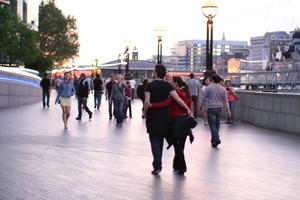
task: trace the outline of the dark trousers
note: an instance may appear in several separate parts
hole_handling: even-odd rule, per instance
[[[94,91],[94,107],[98,109],[98,111],[101,103],[102,95],[102,91]]]
[[[192,95],[192,100],[193,108],[193,112],[194,118],[197,118],[198,114],[198,96],[196,96]]]
[[[48,90],[43,90],[43,91],[42,95],[43,93],[42,99],[43,103],[43,107],[47,106],[45,105],[49,106],[50,96],[50,91]],[[47,102],[46,100],[47,97]]]
[[[221,115],[222,107],[218,107],[220,108],[211,108],[207,109],[208,119],[208,123],[210,128],[211,134],[211,142],[218,142],[220,141],[219,136],[219,130]]]
[[[82,106],[83,106],[83,107],[88,114],[90,115],[92,113],[87,106],[87,98],[79,97],[78,98],[78,118],[81,118],[82,116],[82,108],[81,110]]]
[[[129,108],[129,115],[131,119],[132,117],[132,110],[131,103],[131,99],[128,99],[127,102],[124,107],[125,107],[125,113],[124,111],[126,117],[127,116],[127,112]]]
[[[153,135],[149,134],[149,137],[151,145],[151,149],[153,157],[153,163],[152,161],[153,168],[157,170],[162,169],[162,160],[161,162],[162,157],[163,147],[163,143],[164,137],[162,136],[157,135]]]
[[[187,169],[185,160],[184,151],[186,139],[188,137],[182,137],[184,138],[179,138],[174,140],[173,147],[174,145],[175,155],[173,161],[173,168],[175,171],[178,170],[185,170]]]
[[[123,112],[124,114],[124,100],[113,100],[114,106],[116,117],[116,123],[118,124],[122,124],[123,122],[124,116]]]
[[[135,92],[134,94],[135,90],[136,89],[132,88],[132,95],[131,99],[134,100],[135,94]]]

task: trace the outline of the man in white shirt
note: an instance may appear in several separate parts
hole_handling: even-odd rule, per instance
[[[134,94],[135,90],[136,81],[132,78],[129,82],[130,84],[130,86],[132,90],[132,101],[134,99],[135,93]]]

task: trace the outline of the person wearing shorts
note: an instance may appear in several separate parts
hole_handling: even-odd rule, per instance
[[[62,117],[64,124],[64,129],[68,129],[68,120],[70,116],[71,104],[71,96],[73,96],[75,92],[75,90],[74,86],[72,82],[70,82],[70,78],[71,76],[69,72],[66,72],[64,75],[64,80],[60,85],[55,103],[55,104],[59,102],[60,100],[60,104],[62,109]]]

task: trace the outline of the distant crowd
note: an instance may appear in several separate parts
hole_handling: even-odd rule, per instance
[[[211,145],[214,149],[221,143],[219,132],[222,108],[224,104],[227,111],[226,115],[227,119],[225,123],[230,124],[235,124],[234,113],[235,103],[239,98],[231,85],[230,79],[225,81],[219,76],[206,77],[202,80],[196,80],[192,72],[187,81],[178,76],[171,76],[163,65],[157,64],[154,70],[152,80],[146,78],[138,85],[134,79],[125,80],[123,76],[119,74],[103,78],[98,74],[94,77],[87,77],[83,72],[79,77],[71,78],[71,72],[66,72],[63,77],[57,77],[50,81],[49,75],[45,75],[40,84],[43,90],[42,96],[43,107],[49,106],[51,88],[55,88],[57,95],[55,100],[55,104],[60,104],[62,111],[62,119],[64,124],[64,128],[68,130],[68,121],[70,117],[71,105],[71,97],[75,95],[78,103],[78,114],[75,120],[82,120],[82,110],[85,110],[90,120],[93,118],[93,112],[88,106],[87,101],[90,95],[93,94],[94,100],[94,109],[99,110],[101,106],[103,93],[105,95],[105,99],[108,103],[108,116],[109,120],[115,119],[116,127],[122,127],[124,119],[133,117],[132,109],[131,105],[136,95],[143,103],[141,110],[141,115],[146,121],[146,127],[151,147],[153,158],[153,169],[152,174],[156,175],[160,173],[162,169],[162,161],[161,163],[164,139],[166,139],[169,148],[174,145],[175,154],[173,162],[173,168],[178,174],[183,175],[187,170],[184,154],[184,149],[187,136],[193,142],[194,138],[192,130],[199,122],[198,117],[203,116],[204,125],[209,125],[211,133]]]

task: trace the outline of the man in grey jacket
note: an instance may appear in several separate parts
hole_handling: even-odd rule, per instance
[[[123,75],[117,75],[117,83],[115,83],[113,84],[111,93],[110,97],[110,101],[113,101],[116,117],[116,126],[121,127],[123,122],[124,116],[124,109],[125,97],[125,93],[124,89],[127,87],[122,76]]]

